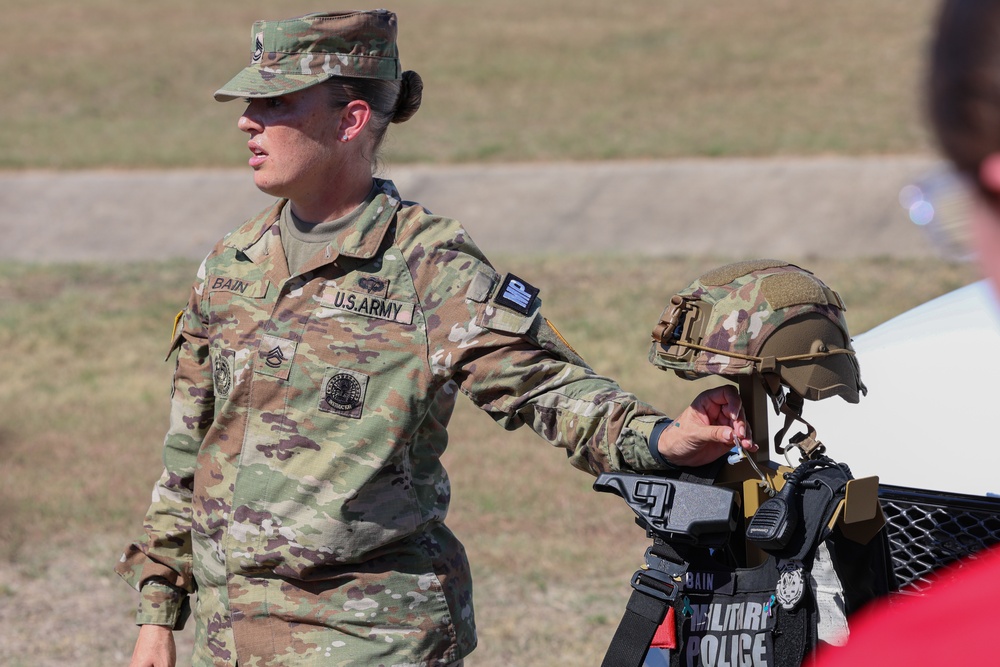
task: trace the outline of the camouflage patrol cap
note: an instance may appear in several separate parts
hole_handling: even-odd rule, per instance
[[[401,79],[401,70],[396,42],[397,22],[395,13],[382,9],[367,11],[353,11],[310,14],[295,18],[273,21],[257,21],[251,29],[252,56],[250,64],[214,94],[216,101],[227,101],[238,98],[275,97],[306,88],[334,77],[352,77],[391,80]]]
[[[734,378],[743,375],[760,374],[777,390],[777,384],[784,384],[804,398],[816,401],[836,394],[853,403],[859,402],[859,392],[865,393],[844,315],[845,307],[839,295],[807,270],[780,260],[753,260],[723,266],[707,273],[672,298],[653,331],[649,361],[660,368],[673,371],[687,379],[716,375]]]

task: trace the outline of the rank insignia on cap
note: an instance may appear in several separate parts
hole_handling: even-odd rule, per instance
[[[499,305],[508,308],[525,315],[529,314],[539,290],[520,278],[508,273],[501,284],[500,289],[495,301]]]
[[[258,63],[262,60],[263,54],[263,32],[259,32],[255,35],[254,46],[254,51],[253,51],[251,63]]]

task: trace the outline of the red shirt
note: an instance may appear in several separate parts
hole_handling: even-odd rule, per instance
[[[1000,664],[1000,547],[995,547],[956,564],[941,572],[937,581],[925,595],[881,600],[861,611],[851,622],[849,642],[845,648],[820,650],[815,667],[851,667],[899,665],[910,667],[922,665],[977,665]]]

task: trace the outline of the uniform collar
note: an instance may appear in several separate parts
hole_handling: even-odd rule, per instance
[[[332,242],[339,254],[362,259],[369,259],[376,254],[391,223],[400,205],[400,197],[394,184],[390,180],[374,179],[378,193],[353,225],[347,228]],[[278,221],[281,210],[288,203],[288,199],[280,199],[224,239],[224,245],[243,253],[257,263],[272,250],[279,238]]]

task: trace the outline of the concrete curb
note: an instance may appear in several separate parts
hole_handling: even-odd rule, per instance
[[[651,256],[692,255],[730,257],[928,257],[934,253],[917,227],[908,223],[896,199],[901,186],[936,166],[937,161],[927,157],[879,157],[871,158],[714,159],[583,163],[393,167],[389,173],[405,198],[420,202],[432,211],[461,220],[487,254],[535,253],[591,254],[605,252]],[[220,237],[271,201],[254,188],[248,169],[235,170],[31,172],[0,172],[0,258],[32,262],[115,261],[179,258],[200,259]]]

